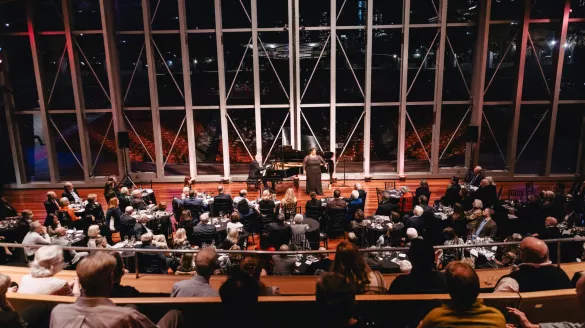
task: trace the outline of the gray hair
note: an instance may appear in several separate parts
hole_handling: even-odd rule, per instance
[[[54,246],[44,246],[40,248],[36,251],[34,260],[30,266],[30,270],[31,276],[35,278],[52,277],[63,269],[65,265],[64,264],[63,253],[60,247],[52,245]]]
[[[91,225],[88,229],[87,233],[89,238],[95,238],[99,235],[100,229],[98,225]]]
[[[40,226],[41,228],[41,224],[37,221],[32,221],[34,222],[31,222],[29,226],[29,231],[31,232],[35,232]]]
[[[152,242],[153,238],[153,234],[150,232],[144,233],[146,234],[141,235],[141,242],[145,243],[146,242]]]
[[[406,193],[409,192],[409,188],[406,186],[402,186],[400,189],[400,190],[402,193]]]
[[[359,192],[357,190],[353,190],[351,193],[351,198],[354,199],[358,199],[359,197]]]
[[[483,202],[481,200],[477,199],[475,199],[472,204],[472,207],[475,208],[483,208]]]
[[[200,214],[200,221],[205,224],[207,224],[209,221],[209,213],[207,212]]]
[[[69,201],[68,198],[64,197],[60,199],[59,202],[60,206],[65,207],[63,206],[68,205],[66,204],[70,202]]]
[[[421,216],[424,212],[423,208],[422,207],[417,205],[414,209],[413,212],[415,216]]]
[[[142,194],[140,190],[133,190],[131,194],[133,198],[140,198]]]
[[[130,214],[134,211],[134,208],[131,206],[127,206],[125,209],[125,213]]]
[[[302,224],[303,220],[303,218],[302,214],[297,214],[294,216],[294,220],[295,224]]]
[[[359,183],[355,183],[354,185],[354,189],[357,190],[361,190],[361,184]]]
[[[414,239],[418,237],[418,233],[416,229],[414,228],[408,228],[406,232],[406,234],[409,239],[410,240]]]
[[[7,275],[3,274],[0,274],[0,298],[5,295],[10,285],[11,281],[11,277]]]
[[[91,195],[90,193],[87,197],[88,202],[89,200],[96,201],[97,199],[97,194],[93,193]]]
[[[120,189],[120,192],[123,194],[127,194],[129,193],[129,189],[126,187],[124,187]]]

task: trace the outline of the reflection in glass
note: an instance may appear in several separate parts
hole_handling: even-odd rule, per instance
[[[55,149],[57,158],[59,175],[61,181],[70,180],[84,180],[83,163],[79,133],[79,127],[77,124],[77,118],[75,114],[59,114],[57,115],[49,115],[49,125],[55,141]]]
[[[142,10],[141,1],[117,1],[115,13],[116,13],[116,26],[118,30],[143,30],[143,15]]]
[[[444,70],[443,93],[443,99],[447,101],[452,100],[465,100],[470,99],[471,78],[473,70],[473,50],[475,42],[475,35],[474,28],[468,27],[452,27],[447,30],[448,41],[446,44]],[[453,52],[449,46],[449,41],[453,48]]]
[[[5,58],[9,71],[10,86],[13,91],[12,95],[14,98],[16,110],[28,110],[32,109],[39,110],[38,97],[35,78],[34,67],[32,61],[32,54],[30,48],[29,38],[25,36],[16,36],[14,37],[5,37],[0,40],[0,46],[5,52]]]
[[[329,38],[329,31],[302,31],[300,34],[301,45],[300,54],[300,69],[301,103],[328,103],[330,100],[330,46],[332,41],[336,41]]]
[[[400,30],[392,29],[374,29],[372,52],[372,102],[395,102],[399,101],[400,85],[400,75],[402,38]]]
[[[261,108],[262,130],[262,153],[264,161],[277,159],[280,156],[279,147],[283,145],[285,140],[290,140],[290,122],[286,115],[290,112],[288,108]],[[279,135],[280,126],[283,126],[283,130]],[[283,140],[283,132],[288,137]],[[269,156],[270,147],[274,146]]]
[[[407,97],[408,101],[431,101],[434,99],[435,83],[436,61],[436,55],[438,50],[439,42],[436,28],[423,28],[421,29],[412,29],[410,32],[410,38],[408,70],[408,84],[410,91]]]
[[[526,64],[524,77],[523,94],[523,100],[545,100],[552,99],[553,78],[555,75],[556,65],[553,64],[553,57],[558,56],[559,42],[555,38],[556,30],[559,26],[555,23],[548,23],[546,24],[531,24],[529,29],[533,43],[528,40],[526,56]],[[531,47],[534,43],[534,49]]]
[[[430,165],[432,137],[432,127],[434,120],[433,106],[409,106],[407,110],[408,112],[405,130],[405,172],[426,172],[430,171]],[[408,118],[409,114],[412,124]]]
[[[191,85],[193,105],[219,105],[219,93],[218,70],[217,55],[216,38],[215,34],[189,34],[189,47],[191,79]]]
[[[150,0],[150,6],[152,21],[152,30],[178,30],[179,28],[178,6],[178,2],[174,0]]]
[[[300,26],[330,26],[330,1],[334,0],[323,0],[319,1],[307,0],[299,0]]]
[[[288,32],[282,32],[270,33],[259,33],[259,43],[258,41],[259,51],[260,83],[261,91],[260,95],[262,104],[287,104],[289,101],[287,97],[290,91],[289,84],[289,47]]]
[[[253,51],[250,33],[228,33],[223,35],[224,45],[225,64],[226,74],[227,105],[239,105],[248,104],[250,105],[254,103]],[[242,56],[245,59],[242,61]]]
[[[449,0],[448,5],[448,11],[447,16],[448,22],[457,22],[461,23],[476,22],[477,20],[478,5],[480,4],[480,0]]]
[[[258,27],[262,28],[277,27],[283,27],[288,25],[288,1],[262,0],[257,0],[258,23]]]
[[[439,144],[439,167],[461,167],[465,166],[466,142],[466,131],[471,119],[471,105],[443,105],[441,112],[441,122]]]
[[[396,172],[397,168],[398,139],[399,123],[399,107],[372,107],[371,122],[371,133],[370,168],[371,173],[377,173]]]
[[[102,35],[96,34],[87,35],[74,37],[79,46],[75,45],[74,48],[77,52],[80,64],[79,65],[86,109],[100,109],[111,108],[111,104],[109,100],[109,89],[105,57],[105,53],[103,39]]]
[[[480,135],[480,146],[479,165],[488,170],[508,170],[507,159],[505,158],[508,148],[510,139],[510,131],[512,127],[514,115],[514,108],[508,105],[501,106],[484,106],[483,111]]]
[[[403,12],[403,1],[374,1],[374,11],[373,24],[376,25],[398,24],[402,24]]]
[[[214,0],[198,0],[196,1],[185,1],[187,21],[187,29],[215,29],[215,19]]]
[[[551,173],[562,174],[560,173],[573,174],[578,172],[578,159],[580,155],[581,149],[579,149],[580,143],[583,133],[583,127],[585,115],[585,107],[582,105],[561,105],[558,110],[551,166]]]
[[[486,72],[485,88],[486,88],[485,101],[501,101],[506,100],[510,101],[514,99],[516,91],[518,71],[517,64],[520,53],[520,26],[516,23],[510,24],[498,24],[490,26]]]
[[[364,107],[337,107],[336,118],[336,144],[342,147],[337,147],[336,152],[336,158],[338,161],[336,171],[338,173],[342,173],[343,161],[345,161],[346,171],[352,173],[363,172],[364,150],[364,120],[362,114],[364,111]]]
[[[543,171],[546,160],[546,151],[543,151],[548,144],[551,113],[551,105],[522,105],[520,113],[520,119],[518,133],[518,138],[515,173],[518,174],[537,174]]]
[[[585,24],[579,23],[573,23],[568,26],[567,40],[565,45],[565,53],[560,95],[561,99],[585,99],[585,75],[582,73],[584,69],[583,65],[585,62],[585,42],[583,42],[585,38]]]
[[[367,21],[367,12],[368,0],[337,0],[337,26],[365,26]]]
[[[248,165],[253,159],[256,153],[255,116],[255,112],[253,108],[245,109],[228,109],[228,131],[230,155],[230,170],[232,174],[248,174]]]
[[[73,29],[76,30],[100,30],[101,26],[100,1],[74,0],[72,2],[71,0]]]
[[[48,155],[46,145],[47,140],[43,140],[44,138],[41,116],[39,115],[15,115],[14,118],[17,123],[20,136],[20,146],[22,150],[24,161],[26,178],[31,182],[40,181],[50,181],[48,162]]]
[[[222,0],[222,28],[251,28],[251,0]]]
[[[180,39],[179,35],[153,35],[153,48],[156,65],[157,81],[157,85],[159,101],[159,106],[179,106],[184,105],[183,89],[184,85],[182,82],[182,63],[180,43]]]
[[[148,69],[146,60],[146,56],[144,48],[144,35],[120,35],[118,41],[118,48],[120,71],[122,83],[123,100],[125,107],[146,107],[150,106],[149,88]]]
[[[410,7],[411,10],[410,15],[410,24],[425,24],[438,23],[438,11],[441,6],[441,0],[411,0]]]
[[[189,154],[187,130],[186,117],[184,110],[165,110],[160,113],[162,146],[163,156],[163,162],[165,175],[189,175]]]
[[[117,147],[115,137],[115,131],[113,125],[111,113],[87,113],[87,126],[90,145],[91,157],[91,163],[90,167],[92,176],[103,176],[118,175],[118,160]]]
[[[223,164],[223,155],[221,135],[221,127],[220,112],[217,108],[210,110],[194,110],[194,127],[196,147],[197,175],[224,175]]]
[[[55,36],[46,36],[38,37],[39,48],[43,55],[40,58],[43,64],[42,76],[47,87],[52,87],[55,81],[54,89],[46,95],[48,109],[75,109],[71,76],[70,65],[67,52],[65,49],[65,37],[61,35]]]
[[[337,45],[337,57],[336,88],[337,102],[345,102],[349,103],[356,102],[364,102],[364,96],[363,92],[365,84],[365,30],[345,30],[336,32],[340,41]]]
[[[131,172],[156,172],[156,156],[154,140],[154,136],[151,111],[125,111],[125,115],[127,118],[125,123],[131,125],[129,129],[130,147],[129,152],[130,154]]]
[[[312,147],[314,147],[319,150],[328,151],[330,150],[330,108],[302,108],[301,121],[301,150],[307,150]],[[306,120],[302,117],[304,113]]]

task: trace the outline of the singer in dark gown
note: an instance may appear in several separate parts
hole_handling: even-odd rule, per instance
[[[305,157],[303,161],[303,168],[306,175],[306,191],[308,195],[311,191],[315,191],[319,195],[323,195],[321,180],[321,165],[326,165],[325,160],[320,156],[316,154],[316,149],[311,147],[310,154]]]

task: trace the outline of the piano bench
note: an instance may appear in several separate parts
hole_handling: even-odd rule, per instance
[[[254,187],[255,190],[259,190],[260,188],[261,181],[258,179],[247,179],[246,182],[247,189],[250,190],[251,187]]]

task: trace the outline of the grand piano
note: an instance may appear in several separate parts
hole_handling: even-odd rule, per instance
[[[291,146],[281,146],[275,154],[275,158],[271,162],[271,167],[266,170],[262,178],[263,181],[281,181],[287,178],[295,177],[300,174],[304,174],[303,169],[303,160],[308,153],[305,151],[294,150]],[[322,173],[329,173],[332,178],[335,166],[333,159],[333,152],[318,152],[316,153],[324,158],[323,159],[327,162],[327,167],[321,166]]]

